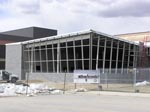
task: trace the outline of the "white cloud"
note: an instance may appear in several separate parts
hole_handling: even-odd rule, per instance
[[[24,27],[33,26],[38,26],[50,28],[58,29],[59,33],[63,33],[80,30],[89,29],[93,28],[94,29],[110,34],[114,34],[127,32],[146,31],[150,29],[150,14],[149,7],[150,3],[149,0],[142,0],[144,1],[136,0],[82,0],[7,0],[7,2],[0,4],[0,9],[4,10],[9,16],[3,17],[5,18],[0,18],[1,22],[0,23],[0,30],[3,31],[15,29]],[[4,16],[6,15],[2,15],[0,16]]]

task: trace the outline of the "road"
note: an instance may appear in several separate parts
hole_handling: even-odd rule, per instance
[[[0,100],[0,111],[3,112],[150,112],[150,98],[139,97],[135,97],[115,96],[95,95],[83,94],[71,94],[67,95],[44,95],[32,97],[23,96],[17,97],[1,97]]]

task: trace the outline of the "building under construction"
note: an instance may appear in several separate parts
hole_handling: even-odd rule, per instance
[[[104,73],[109,71],[109,73],[116,73],[118,72],[123,73],[124,69],[131,68],[129,69],[135,68],[139,66],[139,55],[140,47],[138,43],[137,43],[113,36],[92,30],[84,31],[62,35],[52,36],[44,38],[31,40],[23,42],[15,43],[11,44],[7,44],[6,57],[6,70],[11,71],[19,75],[21,79],[25,79],[26,73],[30,74],[30,79],[43,79],[56,81],[56,75],[59,80],[63,80],[63,75],[65,72],[72,81],[73,77],[73,70],[96,70],[101,69],[101,72]]]

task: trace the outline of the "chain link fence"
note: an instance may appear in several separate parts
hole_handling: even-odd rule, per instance
[[[137,92],[146,93],[150,93],[150,68],[135,68],[133,69],[106,69],[104,70],[100,69],[99,72],[100,78],[100,82],[95,84],[74,84],[66,83],[66,89],[70,89],[83,88],[87,89],[89,91],[100,91],[98,90],[105,91],[123,92]]]
[[[113,69],[109,70],[111,69],[100,70],[100,84],[102,88],[102,90],[109,91],[113,91],[130,92],[135,92],[150,93],[150,68],[136,68],[132,69]]]
[[[146,93],[150,93],[150,68],[136,68],[132,69],[103,69],[99,69],[99,79],[100,77],[99,83],[76,83],[76,84],[71,81],[67,81],[71,79],[73,80],[71,77],[74,75],[72,74],[67,73],[67,75],[64,75],[60,74],[61,78],[57,79],[59,78],[52,79],[54,80],[52,81],[47,80],[48,86],[54,88],[52,87],[59,89],[67,91],[76,90],[74,89],[84,88],[89,91],[100,91],[98,90],[105,91],[123,92],[137,92]],[[61,79],[62,77],[62,81],[60,82],[57,81]],[[53,76],[57,77],[59,76],[55,75]],[[43,78],[43,75],[41,75],[40,80],[42,76]],[[35,77],[37,75],[36,73]],[[52,78],[51,75],[50,78]],[[28,79],[31,80],[31,78]]]

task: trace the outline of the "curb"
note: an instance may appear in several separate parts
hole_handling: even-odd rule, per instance
[[[150,94],[144,93],[127,93],[119,92],[115,92],[101,91],[87,91],[89,92],[84,92],[84,93],[89,94],[93,95],[91,94],[100,95],[104,95],[117,96],[125,96],[138,97],[149,97],[150,99]],[[82,91],[82,93],[83,93],[83,92]],[[77,94],[78,94],[78,93],[77,92]],[[80,93],[79,92],[79,94],[80,94]]]

